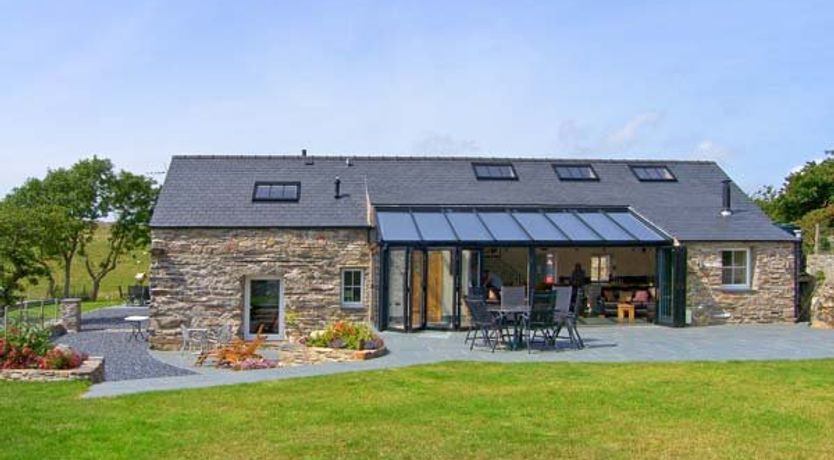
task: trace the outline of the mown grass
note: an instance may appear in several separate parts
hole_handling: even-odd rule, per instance
[[[830,458],[834,428],[834,360],[824,361],[654,364],[503,364],[456,362],[408,368],[193,390],[142,394],[109,399],[81,400],[84,383],[0,383],[0,457],[17,458],[456,458]]]
[[[120,285],[124,291],[127,286],[135,284],[135,275],[141,272],[148,273],[150,261],[148,249],[144,248],[121,257],[115,270],[108,274],[102,281],[99,296],[99,300],[109,300],[118,299]],[[72,264],[71,291],[73,296],[88,296],[92,289],[92,283],[84,265],[84,258],[77,254]],[[103,260],[107,251],[108,224],[102,223],[97,230],[93,240],[87,247],[87,252],[94,262]],[[26,287],[25,295],[27,299],[42,299],[48,296],[48,282],[43,278],[35,285],[30,285]],[[59,297],[62,291],[63,283],[63,269],[57,264],[53,264],[53,276],[56,281]]]

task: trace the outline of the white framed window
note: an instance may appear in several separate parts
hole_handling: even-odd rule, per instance
[[[723,288],[732,289],[748,289],[751,285],[751,272],[750,268],[751,262],[750,250],[745,247],[740,249],[727,249],[721,250],[721,282]]]
[[[360,268],[344,268],[341,272],[341,303],[343,308],[363,308],[363,293],[364,271]]]
[[[611,269],[611,255],[607,254],[602,255],[593,255],[591,258],[591,269],[590,278],[592,282],[606,282],[610,281]]]
[[[280,277],[274,276],[250,276],[245,279],[244,300],[244,337],[248,339],[256,336],[258,332],[265,335],[269,340],[283,340],[285,336],[285,310],[283,294],[283,283]]]

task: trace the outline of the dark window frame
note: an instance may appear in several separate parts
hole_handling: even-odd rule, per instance
[[[641,182],[677,182],[677,179],[668,166],[660,164],[658,165],[637,164],[633,165],[628,165],[633,175]],[[660,178],[642,177],[638,174],[637,170],[641,169],[662,169],[669,173],[670,178]]]
[[[564,164],[554,163],[552,166],[555,173],[560,181],[600,181],[599,177],[596,171],[591,164],[575,163],[568,164]],[[559,168],[587,168],[591,173],[593,177],[565,177],[560,174]]]
[[[297,181],[258,181],[254,183],[252,199],[253,202],[299,202],[301,191],[301,183]],[[296,194],[295,198],[263,198],[257,196],[258,188],[264,186],[295,186],[296,190]]]
[[[512,163],[506,162],[473,162],[472,164],[473,172],[477,180],[482,181],[518,181],[518,175]],[[491,167],[489,166],[500,167],[509,167],[512,174],[512,177],[498,176],[483,176],[479,175],[478,170],[479,167]]]

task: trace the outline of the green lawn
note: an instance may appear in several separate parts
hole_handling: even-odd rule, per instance
[[[117,299],[119,294],[118,289],[120,285],[123,289],[130,285],[135,284],[135,275],[140,272],[149,272],[150,257],[147,249],[141,249],[121,257],[115,270],[107,275],[102,282],[99,299]],[[92,284],[90,278],[86,271],[83,258],[78,254],[73,261],[72,268],[71,288],[73,296],[81,296],[90,293]],[[86,250],[95,261],[103,260],[107,247],[108,226],[104,223],[99,226],[93,240]],[[47,296],[47,282],[43,280],[36,285],[28,286],[25,293],[27,299],[41,299]],[[63,284],[63,270],[56,264],[53,271],[60,294]]]
[[[80,383],[0,383],[0,457],[17,458],[305,458],[560,458],[831,458],[834,428],[834,360],[796,362],[652,364],[513,364],[453,363],[187,391],[153,393],[98,400],[79,400],[85,386]]]

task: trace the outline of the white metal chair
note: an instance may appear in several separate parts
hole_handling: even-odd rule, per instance
[[[233,327],[231,323],[226,323],[218,328],[209,330],[206,340],[210,348],[218,348],[230,343],[234,335],[233,332]]]
[[[181,351],[182,353],[195,351],[196,346],[196,351],[201,352],[205,350],[207,335],[205,329],[199,329],[189,328],[182,324],[180,325],[182,340]]]

